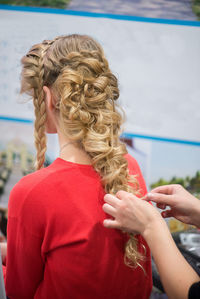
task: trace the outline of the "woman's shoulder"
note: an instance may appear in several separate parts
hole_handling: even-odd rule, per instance
[[[99,178],[91,165],[80,165],[73,163],[67,162],[61,159],[56,159],[52,164],[47,167],[40,170],[34,172],[25,176],[15,185],[10,194],[9,202],[9,206],[10,210],[14,212],[14,214],[19,214],[21,210],[24,214],[25,209],[29,211],[32,209],[36,210],[43,207],[44,211],[52,204],[59,195],[59,198],[67,196],[74,190],[80,189],[80,185],[85,187],[88,183],[93,185],[97,183]]]
[[[27,202],[30,198],[34,198],[35,204],[40,198],[40,196],[36,196],[43,192],[48,189],[49,184],[51,184],[52,178],[51,180],[52,174],[52,169],[51,164],[50,166],[36,171],[25,176],[21,178],[18,182],[13,188],[10,193],[8,207],[11,212],[12,210],[13,216],[19,214],[21,210],[22,206],[23,208]]]
[[[46,168],[41,169],[24,176],[24,177],[21,178],[14,187],[11,192],[20,192],[24,191],[28,192],[34,188],[36,186],[43,180],[49,176],[51,172],[50,169],[50,167],[46,167]]]
[[[130,174],[137,174],[138,172],[140,173],[141,171],[138,163],[136,159],[129,154],[126,154],[125,157],[128,163],[128,167],[130,172],[132,173]]]

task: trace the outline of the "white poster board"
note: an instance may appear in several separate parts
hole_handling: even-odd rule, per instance
[[[200,141],[200,132],[199,128],[200,118],[200,86],[199,81],[200,59],[200,27],[194,26],[169,25],[165,24],[129,21],[117,19],[112,19],[43,13],[4,10],[0,10],[0,95],[1,115],[28,118],[33,118],[32,105],[20,105],[16,102],[20,100],[18,93],[19,92],[20,58],[26,53],[32,44],[37,43],[45,39],[51,39],[58,35],[75,33],[88,34],[94,37],[102,44],[113,71],[119,79],[121,94],[120,100],[126,111],[127,116],[126,131],[142,134]]]

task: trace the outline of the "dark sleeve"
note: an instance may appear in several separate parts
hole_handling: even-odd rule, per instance
[[[189,292],[188,299],[199,299],[200,297],[200,281],[198,282],[197,282],[193,284],[192,285],[189,290]]]

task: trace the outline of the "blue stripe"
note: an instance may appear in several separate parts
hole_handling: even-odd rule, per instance
[[[125,133],[127,132],[123,133],[121,137],[130,139],[135,138],[146,139],[156,141],[167,142],[183,144],[188,145],[196,146],[200,146],[200,142],[196,141],[184,140],[180,139],[176,139],[170,138],[160,137],[145,135],[130,133]],[[25,119],[12,117],[4,116],[0,116],[0,120],[13,122],[17,122],[24,123],[33,124],[34,121],[30,119]]]
[[[135,138],[146,139],[156,141],[166,142],[175,143],[183,144],[188,145],[196,146],[200,146],[200,142],[196,141],[185,140],[179,139],[169,138],[153,136],[145,135],[136,134],[128,133],[123,133],[122,136],[122,138],[129,138],[127,139]]]
[[[33,122],[33,120],[28,119],[16,118],[14,117],[0,116],[0,120],[12,122],[16,122],[27,123],[31,124],[30,123],[32,124]]]
[[[32,7],[17,6],[5,5],[0,5],[0,9],[3,10],[22,11],[27,12],[46,13],[57,14],[68,15],[86,17],[101,18],[105,18],[118,20],[133,21],[139,22],[154,23],[173,25],[191,26],[200,27],[200,22],[196,21],[183,20],[179,20],[155,18],[150,18],[134,16],[122,15],[115,14],[99,13],[91,12],[77,11],[61,9],[52,8]]]

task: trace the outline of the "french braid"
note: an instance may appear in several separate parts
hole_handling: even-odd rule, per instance
[[[34,127],[34,131],[35,143],[37,153],[36,162],[36,169],[42,168],[45,160],[45,155],[47,147],[46,144],[46,135],[45,131],[46,115],[46,109],[45,105],[43,88],[44,84],[44,58],[47,51],[50,46],[55,42],[56,39],[51,41],[45,40],[43,43],[35,45],[31,48],[27,55],[22,58],[23,69],[22,73],[22,77],[21,92],[25,92],[29,93],[33,97],[35,117]]]
[[[125,145],[119,140],[123,118],[119,108],[115,102],[119,96],[119,92],[117,79],[111,72],[103,51],[99,44],[90,37],[82,35],[72,35],[59,37],[52,41],[46,41],[33,47],[29,52],[22,60],[23,67],[22,78],[22,92],[32,93],[34,101],[36,119],[35,124],[35,136],[37,152],[37,169],[41,168],[43,164],[46,149],[45,126],[46,116],[43,89],[43,85],[50,86],[56,100],[56,105],[59,115],[59,123],[62,130],[70,140],[76,141],[92,159],[93,167],[100,174],[105,191],[114,194],[120,190],[136,193],[138,188],[138,184],[136,178],[129,175],[127,161],[124,156],[127,152]],[[138,252],[137,245],[137,239],[131,236],[126,245],[125,254],[125,263],[132,266],[141,266],[142,255]]]

